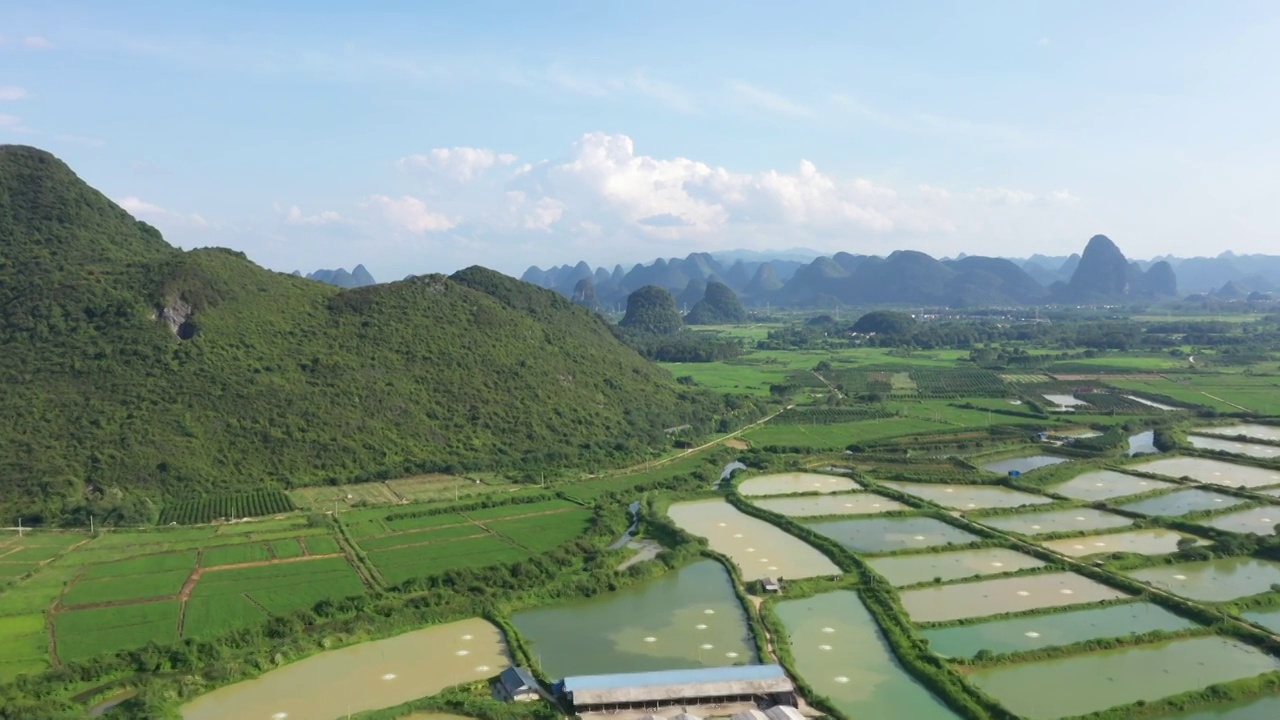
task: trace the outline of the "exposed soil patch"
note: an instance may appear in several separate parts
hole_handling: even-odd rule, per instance
[[[653,559],[663,550],[662,546],[657,542],[650,540],[640,540],[628,544],[627,547],[636,551],[635,554],[623,561],[617,568],[618,571],[623,571],[638,563]]]

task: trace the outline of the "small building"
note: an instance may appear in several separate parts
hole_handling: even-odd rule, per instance
[[[777,705],[764,711],[764,715],[770,720],[807,720],[796,707],[788,705]]]
[[[576,714],[601,711],[651,709],[750,702],[760,705],[796,704],[795,686],[780,665],[771,664],[735,666],[664,671],[566,677],[556,687],[557,693],[563,696]]]
[[[499,675],[496,685],[499,696],[506,701],[522,702],[538,700],[541,696],[541,689],[537,681],[528,669],[523,667],[510,666]]]
[[[765,577],[759,581],[762,592],[775,593],[781,592],[782,588],[782,584],[779,579],[771,577]]]

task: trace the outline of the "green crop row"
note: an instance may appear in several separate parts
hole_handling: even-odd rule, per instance
[[[289,497],[282,489],[267,489],[252,492],[209,496],[174,503],[166,506],[161,513],[160,524],[190,524],[205,523],[220,519],[230,519],[268,515],[292,511],[295,507]]]

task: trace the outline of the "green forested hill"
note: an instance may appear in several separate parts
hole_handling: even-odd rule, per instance
[[[662,428],[702,420],[715,413],[717,400],[683,390],[667,375],[618,342],[599,318],[555,294],[481,268],[350,290],[264,270],[233,251],[214,249],[181,252],[84,183],[52,155],[31,148],[0,146],[0,455],[0,525],[22,512],[31,520],[66,521],[89,513],[135,522],[148,513],[146,501],[263,485],[386,476],[421,470],[455,468],[513,468],[608,462],[662,441]]]

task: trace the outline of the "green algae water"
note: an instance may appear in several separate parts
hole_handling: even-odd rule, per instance
[[[1030,720],[1054,720],[1093,712],[1142,700],[1149,701],[1219,683],[1255,676],[1280,669],[1280,660],[1235,640],[1216,636],[1180,639],[1148,645],[1109,650],[1042,661],[980,669],[969,675],[969,680],[1013,712]]]
[[[984,649],[997,654],[1030,651],[1104,638],[1122,637],[1159,630],[1172,632],[1194,627],[1194,623],[1151,603],[1133,602],[1086,609],[1019,617],[1010,619],[940,628],[924,629],[921,633],[936,654],[954,658],[971,658]]]
[[[852,718],[931,720],[955,720],[959,717],[915,680],[897,661],[871,616],[856,593],[851,591],[834,591],[805,599],[781,601],[774,610],[785,627],[798,673],[819,693],[830,699],[837,708]]]
[[[543,672],[557,678],[572,675],[652,671],[754,663],[757,658],[745,612],[735,595],[729,573],[715,560],[702,560],[642,585],[577,601],[518,612],[510,618],[518,631],[532,642],[532,651],[539,659]]]

